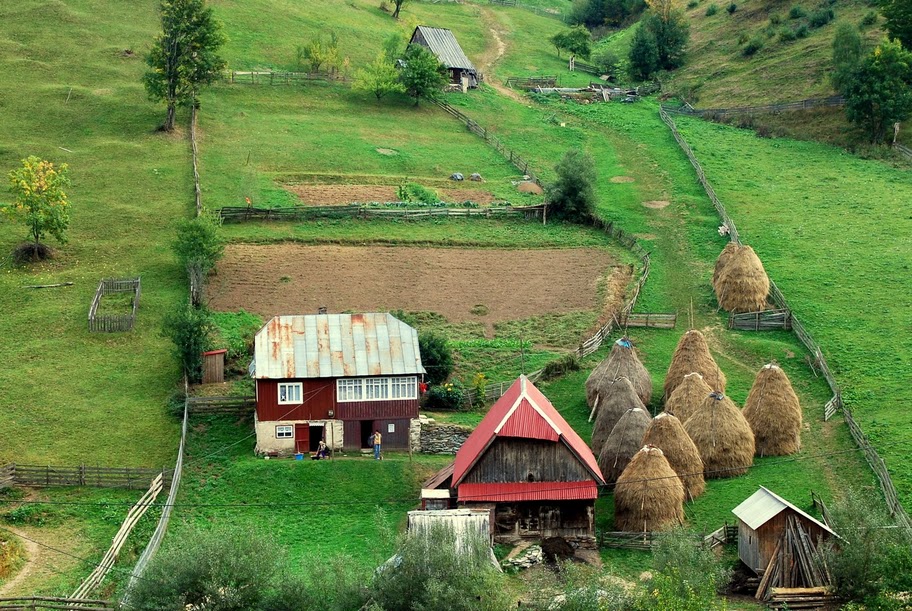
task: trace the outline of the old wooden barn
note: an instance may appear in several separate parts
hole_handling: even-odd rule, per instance
[[[425,372],[420,359],[417,330],[387,313],[275,316],[256,333],[251,374],[256,383],[256,431],[258,452],[281,455],[314,451],[321,439],[331,448],[355,450],[368,447],[368,439],[376,429],[382,432],[384,448],[408,448],[410,421],[418,415],[418,380]]]
[[[549,401],[525,376],[521,376],[495,404],[457,452],[454,463],[427,482],[422,492],[423,507],[446,507],[448,494],[433,499],[432,489],[450,489],[459,507],[491,510],[494,516],[495,536],[498,541],[509,542],[524,538],[538,539],[559,536],[583,547],[595,547],[594,502],[598,495],[598,486],[605,484],[595,456]]]
[[[778,543],[785,529],[789,517],[793,515],[810,537],[813,544],[837,535],[832,529],[761,485],[760,489],[736,507],[733,511],[739,522],[738,544],[739,556],[742,562],[757,574],[761,574],[768,566]]]
[[[450,75],[450,82],[456,84],[461,84],[464,77],[467,81],[467,87],[473,88],[478,86],[478,77],[477,70],[462,50],[452,31],[448,29],[417,25],[408,44],[418,44],[430,50],[447,69]]]

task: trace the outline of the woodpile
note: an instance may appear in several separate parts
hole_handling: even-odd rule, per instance
[[[758,587],[755,598],[769,603],[774,608],[803,609],[820,608],[834,603],[835,599],[831,592],[832,579],[827,566],[820,555],[809,535],[795,516],[791,515],[787,517],[786,527],[776,546]]]

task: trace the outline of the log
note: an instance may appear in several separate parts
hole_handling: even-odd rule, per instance
[[[72,282],[62,282],[64,283],[59,283],[43,285],[26,285],[24,288],[40,289],[45,288],[53,288],[69,286],[73,286],[75,284]]]

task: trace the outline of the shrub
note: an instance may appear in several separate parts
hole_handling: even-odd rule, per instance
[[[705,14],[707,17],[715,15],[718,11],[718,6],[715,4],[710,4],[707,8]]]
[[[691,0],[687,5],[687,9],[691,9],[696,8],[699,4],[698,0]]]
[[[453,370],[453,361],[452,352],[445,338],[433,333],[419,333],[419,349],[423,365],[426,370],[425,380],[431,385],[436,385],[448,379]]]
[[[796,35],[795,30],[787,26],[783,26],[779,31],[778,35],[780,41],[786,42],[790,42],[796,40]]]
[[[807,25],[801,24],[795,31],[795,36],[802,39],[807,37],[809,34],[809,29]]]
[[[828,7],[820,8],[816,10],[810,15],[809,22],[810,27],[815,28],[823,27],[825,25],[831,22],[835,17],[835,13],[833,9]]]
[[[742,50],[743,56],[750,57],[757,53],[759,50],[763,48],[764,42],[760,37],[754,36],[745,46]]]
[[[771,25],[780,25],[782,20],[780,15],[777,12],[776,14],[772,14],[769,19]]]
[[[465,390],[459,381],[447,382],[431,387],[427,394],[426,405],[427,409],[434,411],[455,411],[467,408]]]
[[[192,219],[184,219],[178,224],[177,235],[172,247],[182,267],[186,268],[193,263],[199,265],[204,275],[208,273],[222,256],[224,249],[224,241],[218,233],[218,229],[214,221],[207,216],[203,216]]]
[[[726,9],[726,10],[730,15],[737,11],[737,7],[736,3],[730,3]]]
[[[578,371],[580,367],[579,359],[573,354],[568,354],[548,362],[542,369],[542,380],[549,380],[563,375],[572,371]]]
[[[187,303],[166,315],[163,322],[162,335],[170,339],[174,345],[174,353],[191,383],[199,383],[202,378],[202,353],[211,348],[211,335],[214,329],[210,314],[207,310],[194,308],[191,304]]]
[[[658,574],[667,578],[661,585],[662,590],[669,589],[685,600],[689,589],[697,598],[709,601],[713,599],[718,591],[727,583],[730,576],[730,570],[721,564],[712,550],[694,544],[694,535],[680,528],[662,536],[654,550],[653,557],[654,567]]]
[[[574,222],[584,222],[590,218],[594,209],[595,201],[594,183],[596,178],[594,161],[591,156],[578,149],[572,149],[567,151],[561,160],[555,167],[557,178],[554,182],[548,185],[545,191],[549,216],[557,220],[566,220]]]
[[[613,74],[617,69],[617,65],[619,61],[618,57],[611,49],[606,46],[602,46],[593,51],[591,58],[591,62],[601,71],[606,74]]]
[[[861,27],[867,27],[872,26],[876,24],[878,20],[878,15],[877,11],[872,10],[865,15],[860,23]]]
[[[410,202],[432,204],[440,201],[438,193],[432,189],[423,186],[417,183],[410,182],[398,187],[397,192],[397,196],[401,201]]]
[[[790,9],[789,14],[789,18],[794,20],[802,18],[808,16],[806,11],[802,6],[795,5]]]

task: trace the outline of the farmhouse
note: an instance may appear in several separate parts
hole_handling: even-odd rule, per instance
[[[473,88],[478,86],[478,77],[476,69],[464,53],[451,30],[426,26],[416,26],[408,45],[417,44],[423,46],[430,50],[447,69],[450,75],[450,82],[456,84],[461,84],[463,78],[467,78],[467,86]]]
[[[381,431],[384,448],[408,448],[410,421],[418,415],[418,382],[425,370],[421,363],[416,330],[387,313],[275,316],[256,333],[250,373],[256,383],[256,420],[257,452],[282,455],[314,451],[321,439],[331,448],[355,450],[369,446],[368,440],[375,430]]]
[[[422,493],[424,507],[444,506],[447,498],[433,499],[428,488],[435,486],[453,490],[459,507],[493,511],[495,538],[505,543],[522,538],[544,538],[558,536],[585,547],[594,547],[594,502],[604,481],[594,455],[548,400],[525,376],[521,376],[495,404],[457,452],[454,463],[426,484]]]
[[[768,566],[790,518],[796,520],[809,536],[812,544],[817,544],[818,540],[838,536],[832,529],[766,488],[761,486],[759,490],[732,510],[739,522],[738,544],[739,556],[742,562],[757,574],[763,573]]]

